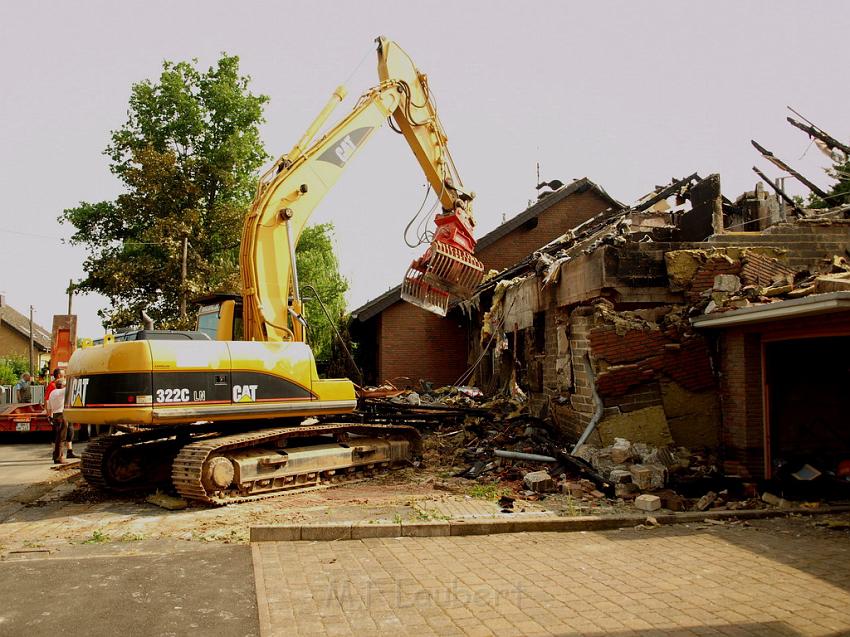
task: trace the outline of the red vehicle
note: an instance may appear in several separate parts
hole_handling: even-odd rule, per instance
[[[51,431],[51,425],[43,405],[36,403],[12,403],[10,404],[0,405],[0,432],[20,432],[43,431]]]
[[[0,404],[0,432],[21,432],[48,431],[52,430],[44,405],[39,403],[14,403]],[[76,315],[54,315],[51,344],[51,357],[49,369],[65,368],[69,359],[75,348],[76,338]],[[79,425],[75,425],[74,429],[79,429]],[[11,387],[11,392],[16,391]]]

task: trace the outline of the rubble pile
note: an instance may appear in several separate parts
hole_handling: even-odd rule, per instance
[[[613,444],[602,447],[584,444],[572,452],[552,422],[527,414],[527,401],[508,396],[487,398],[476,387],[452,386],[418,391],[389,388],[367,390],[370,400],[391,408],[398,408],[405,421],[416,424],[423,434],[424,465],[464,483],[468,481],[497,486],[502,498],[533,500],[563,496],[589,506],[629,504],[642,511],[652,512],[663,508],[672,511],[732,510],[773,507],[788,508],[795,503],[766,494],[760,499],[753,484],[745,484],[735,477],[723,476],[713,455],[683,447],[657,446],[615,437]],[[436,481],[435,488],[454,489],[444,481]],[[429,416],[419,422],[415,418],[424,414]]]
[[[703,301],[703,313],[708,314],[803,297],[811,295],[850,290],[850,262],[845,256],[836,256],[824,263],[820,271],[803,270],[797,271],[783,264],[776,258],[763,255],[754,251],[744,251],[738,273],[716,274],[712,287],[701,293]]]
[[[543,494],[562,490],[562,484],[568,478],[582,480],[589,492],[613,496],[613,488],[586,460],[567,454],[565,442],[551,422],[528,414],[528,404],[522,395],[486,397],[475,387],[454,386],[434,389],[424,387],[422,391],[381,389],[384,395],[379,398],[377,388],[365,388],[372,404],[379,403],[385,408],[401,410],[406,423],[419,425],[416,418],[426,412],[430,417],[421,427],[425,465],[434,468],[450,469],[453,477],[497,483],[535,500]]]

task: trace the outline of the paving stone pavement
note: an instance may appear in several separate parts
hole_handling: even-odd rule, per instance
[[[266,542],[252,545],[262,635],[459,635],[476,636],[497,635],[685,636],[710,635],[850,635],[850,534],[826,531],[797,533],[786,522],[764,521],[751,525],[571,533],[530,533],[467,537],[403,538],[334,542]]]

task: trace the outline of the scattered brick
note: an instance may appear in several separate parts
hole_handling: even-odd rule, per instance
[[[661,509],[661,499],[657,496],[649,494],[642,494],[636,498],[634,503],[636,508],[646,511],[653,511]]]

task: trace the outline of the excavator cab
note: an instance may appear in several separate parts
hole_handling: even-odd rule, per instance
[[[196,330],[205,334],[212,340],[223,341],[241,340],[243,332],[242,309],[242,295],[230,294],[216,294],[197,299],[198,311]]]

